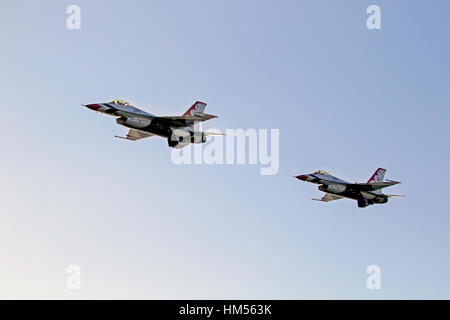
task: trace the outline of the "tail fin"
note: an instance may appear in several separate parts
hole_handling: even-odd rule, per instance
[[[378,182],[382,182],[384,180],[384,176],[386,171],[386,169],[382,168],[378,168],[368,181],[367,183]]]
[[[195,116],[197,112],[198,113],[203,113],[207,104],[199,101],[197,101],[182,115],[185,116],[191,116],[189,115]]]
[[[386,171],[386,169],[382,168],[378,168],[368,181],[367,183],[381,182],[384,180],[384,176]],[[381,194],[381,189],[380,189],[373,191],[373,193],[380,194]]]

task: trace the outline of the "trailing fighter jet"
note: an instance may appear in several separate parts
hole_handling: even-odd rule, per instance
[[[119,136],[115,137],[133,141],[157,135],[167,139],[169,147],[180,149],[191,143],[202,143],[206,142],[206,136],[217,136],[222,134],[203,132],[195,129],[195,123],[205,121],[217,117],[217,116],[204,113],[206,103],[198,101],[193,104],[182,116],[164,116],[162,117],[151,114],[135,107],[129,103],[119,99],[115,99],[106,103],[90,104],[84,106],[92,110],[116,117],[116,122],[130,129],[125,137]]]
[[[311,199],[313,200],[327,202],[344,198],[347,198],[357,200],[358,207],[362,208],[374,204],[382,204],[388,202],[388,198],[395,197],[405,197],[398,195],[389,195],[381,193],[381,189],[400,183],[400,182],[389,180],[383,181],[386,169],[378,168],[367,183],[351,183],[337,178],[322,170],[318,170],[310,174],[296,176],[297,179],[308,182],[318,184],[318,189],[327,193],[320,199]]]

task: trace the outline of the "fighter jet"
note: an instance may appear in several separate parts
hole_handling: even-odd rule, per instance
[[[367,183],[351,183],[335,177],[324,171],[318,170],[310,174],[298,175],[296,178],[303,181],[318,184],[318,189],[326,194],[320,199],[311,199],[313,200],[327,202],[345,198],[356,200],[360,208],[366,207],[370,205],[388,203],[388,198],[395,197],[405,197],[400,195],[389,195],[381,193],[381,189],[400,183],[401,182],[389,180],[383,181],[386,169],[378,168]]]
[[[207,104],[199,101],[195,102],[182,116],[157,116],[139,109],[127,102],[119,99],[116,99],[105,103],[90,104],[82,105],[92,110],[116,117],[116,121],[118,124],[129,128],[128,134],[125,137],[121,136],[114,136],[118,138],[134,141],[156,135],[167,139],[169,147],[180,149],[191,143],[202,143],[206,142],[206,137],[211,136],[224,135],[215,133],[202,132],[196,129],[196,123],[215,118],[218,116],[203,113]]]

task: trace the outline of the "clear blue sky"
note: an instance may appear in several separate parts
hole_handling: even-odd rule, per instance
[[[2,1],[0,12],[1,57],[0,72],[2,123],[0,130],[0,298],[282,298],[286,299],[323,298],[450,298],[450,219],[448,210],[450,65],[448,1],[74,1]],[[225,166],[175,166],[170,160],[170,151],[164,139],[152,138],[133,143],[112,138],[127,131],[110,119],[79,106],[84,103],[100,102],[114,98],[126,99],[154,114],[181,114],[197,99],[208,102],[207,112],[220,115],[205,126],[219,128],[275,128],[280,130],[280,172],[273,176],[261,176],[255,165]],[[366,181],[377,167],[387,168],[386,178],[404,182],[389,189],[389,193],[408,195],[406,199],[392,199],[388,204],[359,209],[348,199],[325,204],[309,200],[320,195],[316,187],[291,178],[321,168],[350,181]],[[81,291],[67,291],[65,267],[71,264],[80,265],[82,274]],[[366,27],[366,8],[373,3],[381,7],[382,30],[369,31]],[[366,289],[366,267],[373,264],[381,266],[382,290]],[[81,30],[66,29],[66,9],[71,3],[81,6]]]

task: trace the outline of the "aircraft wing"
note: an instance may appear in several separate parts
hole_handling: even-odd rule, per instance
[[[325,194],[321,199],[317,199],[313,198],[312,200],[327,202],[337,200],[344,198],[343,197],[335,195],[329,193],[325,193]]]
[[[401,183],[397,181],[393,181],[389,180],[390,181],[376,182],[368,183],[364,183],[350,184],[350,187],[353,188],[363,191],[372,191],[377,190],[391,186],[397,184]]]
[[[159,117],[155,118],[155,119],[168,123],[169,126],[190,126],[194,124],[196,122],[200,122],[215,118],[217,118],[217,116],[203,113],[199,113],[197,112],[195,116],[190,115],[176,116],[171,116]]]
[[[153,134],[148,133],[141,131],[133,129],[130,129],[126,137],[119,136],[115,136],[115,137],[123,139],[135,141],[141,139],[153,136]]]
[[[154,122],[160,123],[165,126],[170,127],[179,127],[192,126],[196,122],[200,122],[215,118],[217,118],[217,116],[200,112],[196,112],[195,116],[193,115],[171,116],[166,116],[162,117],[156,116],[150,114],[142,113],[135,113],[124,111],[119,111],[118,114],[127,117],[139,118],[151,120]]]

